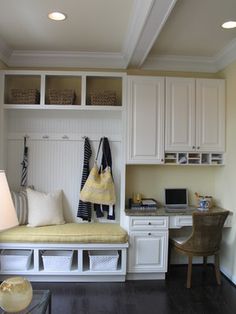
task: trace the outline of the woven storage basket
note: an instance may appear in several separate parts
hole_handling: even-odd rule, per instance
[[[16,270],[20,271],[21,270],[25,270],[29,269],[30,264],[32,256],[32,250],[15,250],[11,249],[13,250],[2,250],[0,257],[0,269],[6,271],[11,271]]]
[[[116,104],[116,93],[113,91],[106,91],[102,93],[98,93],[94,92],[92,95],[91,93],[91,105],[98,106],[115,106]]]
[[[63,251],[50,250],[46,250],[42,255],[44,270],[47,271],[67,271],[71,270],[72,259],[73,255],[73,251],[69,251],[61,250]]]
[[[89,258],[89,260],[90,270],[98,271],[96,270],[103,271],[109,271],[116,270],[119,256],[118,251],[90,251],[88,252]]]
[[[36,89],[12,89],[11,92],[11,103],[16,104],[39,104],[40,98],[40,94],[38,90]]]
[[[66,105],[72,105],[75,99],[75,94],[74,90],[70,89],[59,90],[49,89],[48,92],[49,100],[49,104]]]

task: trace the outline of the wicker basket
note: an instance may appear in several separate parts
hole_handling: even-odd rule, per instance
[[[106,91],[102,93],[96,93],[91,94],[91,105],[98,106],[116,106],[117,99],[116,98],[116,93],[113,91]]]
[[[38,90],[36,89],[12,89],[11,92],[11,103],[16,104],[39,104],[40,98],[40,94]]]
[[[66,105],[72,105],[75,99],[75,94],[74,90],[70,89],[59,90],[49,89],[48,92],[49,100],[49,104]]]
[[[101,250],[97,251],[88,251],[89,259],[90,270],[98,271],[112,271],[117,269],[118,260],[119,256],[118,251],[104,251]]]

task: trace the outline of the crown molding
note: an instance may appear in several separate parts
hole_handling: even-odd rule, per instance
[[[231,63],[235,61],[236,59],[236,38],[235,38],[225,47],[218,53],[214,56],[215,61],[217,68],[218,71],[223,69]]]
[[[206,57],[181,56],[174,55],[161,55],[157,56],[152,56],[148,57],[146,61],[142,67],[142,69],[149,70],[175,71],[200,72],[215,72],[218,70],[215,62],[214,58]]]
[[[103,52],[99,53],[91,52],[77,52],[61,51],[63,52],[55,51],[22,51],[16,50],[12,52],[12,53],[7,63],[8,66],[21,67],[70,67],[93,68],[125,68],[125,64],[124,57],[121,53],[109,53]]]

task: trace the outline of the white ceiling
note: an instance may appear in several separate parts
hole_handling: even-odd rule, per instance
[[[236,59],[236,29],[230,30],[224,30],[219,26],[227,19],[236,19],[236,0],[80,0],[0,0],[0,59],[11,67],[57,66],[64,67],[119,68],[136,68],[170,70],[202,71],[215,72]],[[52,22],[47,17],[48,12],[57,10],[67,13],[68,18],[63,22]]]

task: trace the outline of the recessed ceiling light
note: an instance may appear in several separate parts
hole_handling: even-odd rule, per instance
[[[50,19],[57,21],[62,21],[66,19],[66,14],[65,14],[61,12],[52,12],[48,14],[49,19]]]
[[[228,29],[235,28],[236,26],[236,21],[228,21],[226,22],[221,25],[223,29],[224,28]]]

